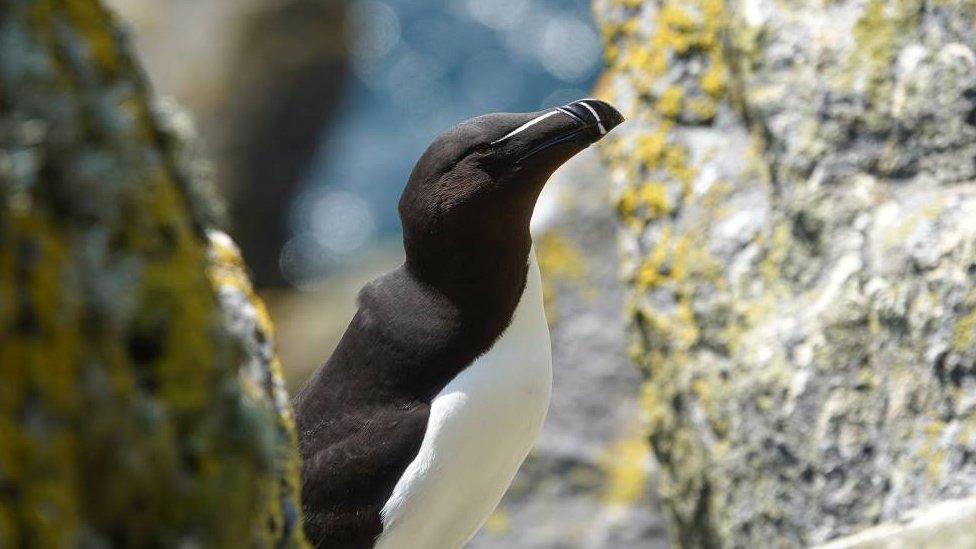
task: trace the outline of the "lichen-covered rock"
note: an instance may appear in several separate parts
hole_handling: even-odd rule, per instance
[[[7,0],[0,11],[0,518],[0,547],[105,546],[289,547],[303,545],[296,500],[295,452],[286,402],[275,367],[269,328],[225,242],[206,238],[215,211],[184,149],[151,105],[150,94],[115,21],[96,0]]]
[[[545,306],[551,330],[554,385],[549,413],[539,441],[484,530],[470,543],[471,549],[547,549],[555,547],[585,547],[589,549],[659,549],[669,545],[656,490],[656,475],[639,417],[638,403],[640,378],[627,359],[622,317],[623,287],[618,276],[615,243],[617,223],[607,205],[610,191],[607,175],[595,151],[585,151],[561,168],[547,185],[538,204],[533,222],[534,243],[543,278]]]
[[[596,10],[606,41],[612,99],[629,119],[603,146],[616,187],[615,204],[624,224],[621,245],[632,337],[631,354],[646,375],[643,397],[674,541],[681,546],[800,546],[821,543],[946,499],[976,495],[976,96],[976,3],[969,0],[596,0]]]
[[[275,348],[274,326],[262,300],[255,294],[239,248],[225,233],[211,229],[208,233],[207,272],[217,294],[225,328],[243,351],[242,361],[238,366],[238,374],[245,398],[264,407],[264,412],[272,422],[273,450],[271,477],[275,481],[265,501],[264,517],[257,517],[257,523],[266,525],[268,537],[260,541],[260,545],[301,546],[302,538],[299,473],[300,461],[297,451],[297,436],[289,397],[284,385],[281,364]]]
[[[878,525],[849,536],[843,537],[817,547],[819,549],[960,549],[976,547],[976,497],[959,500],[949,500],[907,513],[899,521]]]

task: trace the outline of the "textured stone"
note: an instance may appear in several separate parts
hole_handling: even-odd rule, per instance
[[[821,543],[947,499],[976,495],[976,291],[976,125],[976,3],[971,1],[871,0],[596,0],[596,13],[605,37],[612,99],[629,119],[602,146],[615,186],[615,204],[624,225],[620,242],[633,356],[645,374],[642,403],[650,423],[652,448],[661,468],[661,487],[674,542],[681,546],[800,546]]]
[[[302,546],[296,498],[296,456],[290,418],[275,363],[271,331],[226,238],[207,238],[217,210],[190,152],[174,133],[182,124],[179,115],[152,110],[150,93],[116,22],[96,0],[7,0],[0,11],[0,380],[0,547],[104,546]]]
[[[941,549],[946,548],[963,549],[976,547],[976,498],[960,500],[952,500],[936,504],[915,512],[907,513],[900,522],[882,524],[818,547],[818,549]]]

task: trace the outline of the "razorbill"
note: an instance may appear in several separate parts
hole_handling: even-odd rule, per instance
[[[442,549],[460,548],[474,535],[497,505],[538,434],[547,412],[551,386],[550,339],[543,308],[540,276],[528,227],[538,194],[554,170],[623,121],[621,114],[605,101],[585,99],[558,108],[527,114],[488,114],[461,123],[440,135],[416,163],[399,203],[406,260],[402,266],[368,284],[358,295],[358,309],[331,358],[312,375],[294,400],[302,459],[302,497],[306,534],[317,548]]]

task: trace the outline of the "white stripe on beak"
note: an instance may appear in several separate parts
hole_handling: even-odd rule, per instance
[[[594,116],[597,122],[598,127],[600,131],[601,135],[605,135],[607,133],[597,112],[584,100],[580,100],[578,103],[582,105],[590,111]]]
[[[492,142],[491,145],[496,144],[510,138],[549,117],[559,113],[560,111],[554,110],[539,116],[529,121],[502,137]]]
[[[578,121],[583,122],[580,118],[579,116],[573,114],[567,110],[563,107],[556,107],[557,110]]]

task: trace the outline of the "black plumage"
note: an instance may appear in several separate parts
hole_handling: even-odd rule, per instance
[[[451,379],[491,346],[509,323],[525,286],[528,253],[531,247],[529,223],[538,194],[554,170],[623,119],[606,103],[588,99],[586,109],[577,102],[561,108],[558,116],[542,117],[550,111],[524,114],[492,114],[465,121],[440,135],[417,162],[398,206],[404,230],[405,264],[367,285],[359,295],[357,311],[331,358],[315,372],[294,400],[302,459],[302,495],[306,533],[317,548],[371,548],[383,528],[380,512],[399,479],[420,448],[429,418],[431,401]]]

